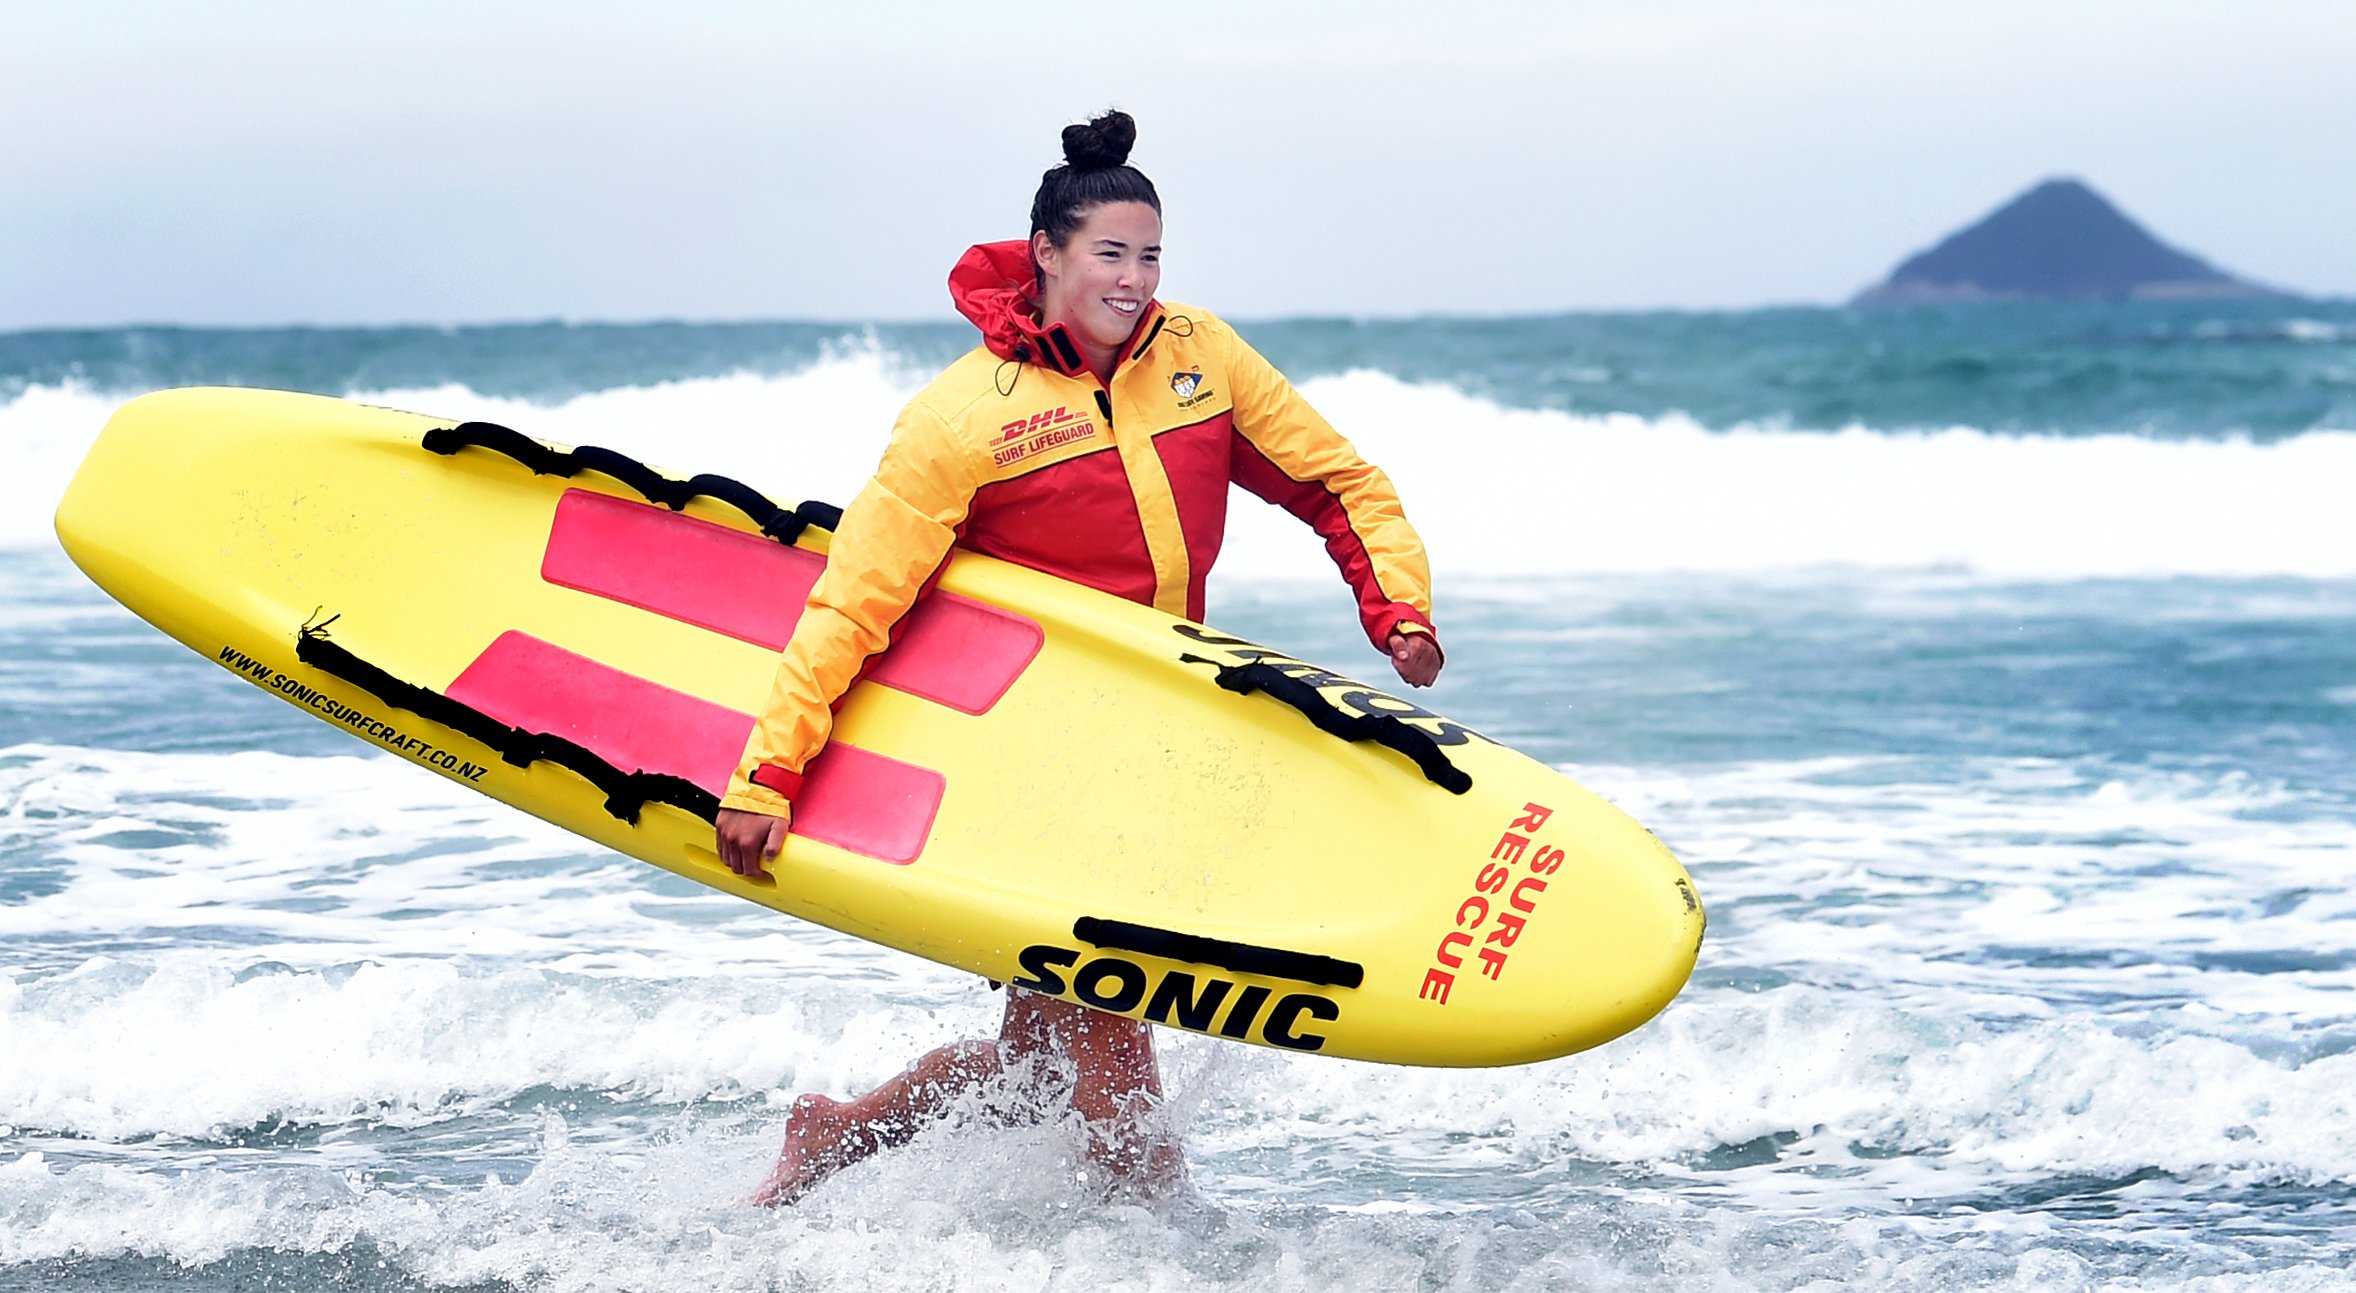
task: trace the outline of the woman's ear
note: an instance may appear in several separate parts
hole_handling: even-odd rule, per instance
[[[1031,234],[1030,247],[1034,263],[1043,277],[1054,277],[1059,271],[1058,259],[1060,252],[1050,234],[1043,229]]]

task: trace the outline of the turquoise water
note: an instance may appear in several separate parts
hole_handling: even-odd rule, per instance
[[[2033,304],[1871,311],[1802,308],[1730,314],[1654,313],[1479,319],[1271,321],[1249,326],[1252,341],[1297,381],[1370,368],[1413,382],[1441,382],[1510,407],[1656,416],[1678,411],[1712,428],[1766,423],[1812,429],[1973,427],[1993,431],[2275,438],[2356,424],[2356,302],[2229,302],[2223,303]],[[967,325],[808,323],[581,325],[542,323],[483,327],[247,330],[144,328],[0,335],[0,399],[33,385],[78,382],[110,394],[192,383],[250,385],[329,392],[423,388],[453,381],[480,393],[547,403],[598,390],[739,373],[782,375],[870,339],[928,372],[974,344]]]
[[[1176,1200],[1103,1202],[1075,1180],[1080,1140],[1068,1123],[999,1133],[959,1120],[841,1177],[782,1215],[743,1208],[797,1090],[856,1091],[933,1044],[991,1028],[993,999],[967,978],[721,898],[538,825],[329,729],[160,637],[82,582],[44,533],[55,490],[113,402],[164,381],[266,380],[509,423],[839,499],[872,459],[892,410],[957,335],[805,326],[1,337],[0,437],[22,466],[0,552],[0,1288],[721,1289],[2350,1289],[2356,1243],[2356,553],[2344,522],[2356,310],[2312,304],[1850,316],[1836,312],[1271,326],[1248,330],[1395,476],[1433,545],[1450,663],[1432,706],[1562,767],[1651,825],[1688,863],[1712,916],[1694,985],[1654,1024],[1594,1052],[1524,1069],[1463,1072],[1380,1068],[1171,1037],[1164,1051],[1193,1186]],[[1211,610],[1219,625],[1347,670],[1373,665],[1313,539],[1262,509],[1241,514]]]

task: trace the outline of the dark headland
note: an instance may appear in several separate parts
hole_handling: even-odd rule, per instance
[[[2234,277],[2195,256],[2164,244],[2086,185],[2072,178],[2043,181],[1976,223],[1902,262],[1885,281],[1858,294],[1852,305],[1894,305],[1948,301],[2278,298],[2284,293]]]

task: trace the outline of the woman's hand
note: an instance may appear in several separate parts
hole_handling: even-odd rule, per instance
[[[1414,687],[1429,687],[1442,669],[1443,656],[1430,634],[1394,632],[1390,635],[1387,646],[1395,669],[1402,680]]]
[[[788,818],[755,812],[722,808],[717,815],[716,834],[719,855],[731,871],[748,879],[764,875],[764,864],[774,859],[781,850],[788,833]]]

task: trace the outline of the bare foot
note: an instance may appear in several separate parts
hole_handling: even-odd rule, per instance
[[[853,1159],[848,1151],[852,1125],[845,1104],[817,1094],[799,1096],[792,1106],[779,1159],[766,1181],[747,1199],[754,1207],[790,1206]]]

